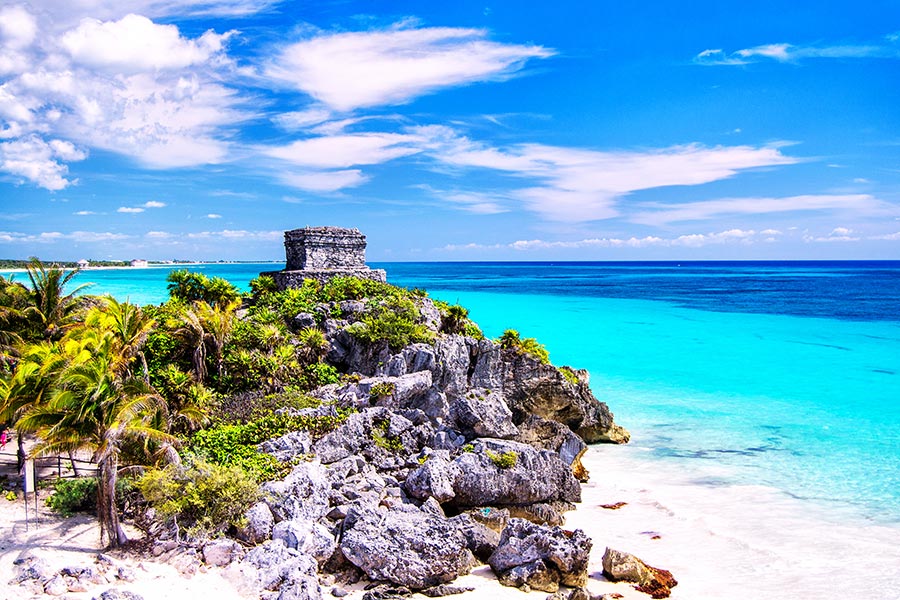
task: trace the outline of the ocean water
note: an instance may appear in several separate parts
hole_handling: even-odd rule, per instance
[[[652,460],[663,469],[707,488],[758,486],[839,520],[900,527],[900,262],[734,263],[382,263],[392,284],[425,288],[434,297],[463,304],[491,338],[511,327],[546,344],[553,362],[589,370],[594,393],[611,407],[618,422],[633,432],[628,457]],[[165,276],[172,267],[84,271],[76,278],[79,283],[93,282],[87,293],[106,293],[138,303],[159,303],[166,299]],[[243,289],[260,271],[281,268],[272,264],[209,264],[188,267],[213,276],[224,276]]]

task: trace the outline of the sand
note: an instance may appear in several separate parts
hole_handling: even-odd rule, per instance
[[[601,559],[606,546],[636,554],[649,564],[670,570],[680,582],[671,595],[674,600],[846,597],[900,599],[900,546],[895,543],[898,527],[852,523],[810,510],[811,505],[759,486],[725,486],[714,483],[715,473],[704,471],[669,473],[662,470],[662,463],[641,458],[641,447],[603,447],[592,448],[583,461],[593,476],[583,487],[583,499],[577,510],[567,514],[567,529],[582,528],[593,540],[588,588],[593,595],[615,592],[627,599],[648,599],[627,584],[607,582],[601,575]],[[22,498],[12,503],[0,497],[0,570],[2,599],[47,598],[22,592],[25,588],[4,586],[13,571],[12,561],[26,549],[50,562],[55,567],[92,564],[98,551],[99,529],[94,519],[85,515],[62,520],[41,508],[41,522],[26,532]],[[141,595],[146,600],[166,600],[195,597],[230,600],[242,597],[220,568],[206,567],[189,579],[181,575],[173,567],[144,558],[115,555],[135,570],[136,581],[115,585]],[[482,566],[453,584],[477,588],[457,597],[461,600],[519,600],[547,598],[545,592],[526,593],[499,585],[488,567]],[[87,592],[66,594],[71,600],[92,599],[110,586],[100,586]],[[365,591],[353,585],[349,600],[359,600]],[[621,502],[625,504],[615,511],[600,507]],[[331,588],[323,588],[326,599]]]

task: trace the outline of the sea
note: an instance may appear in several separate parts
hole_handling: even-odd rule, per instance
[[[597,448],[600,457],[689,486],[696,500],[682,493],[676,501],[713,511],[700,500],[733,492],[743,512],[757,500],[777,514],[794,511],[805,524],[811,518],[821,525],[811,536],[849,526],[853,532],[878,531],[874,545],[864,546],[867,554],[884,542],[896,548],[900,527],[900,261],[815,262],[602,262],[380,263],[371,266],[386,269],[391,284],[426,289],[432,297],[466,306],[487,336],[497,337],[509,327],[546,345],[553,363],[588,370],[592,391],[614,412],[616,421],[632,433],[632,442],[623,448]],[[135,303],[158,303],[167,299],[165,276],[173,267],[86,270],[76,277],[78,283],[91,283],[85,293],[108,293]],[[242,289],[261,271],[280,269],[281,264],[199,264],[187,268],[230,280]],[[854,542],[822,537],[852,553]],[[746,520],[740,511],[730,515],[734,527]],[[900,597],[896,591],[858,597]],[[900,561],[895,563],[894,582],[900,574]]]

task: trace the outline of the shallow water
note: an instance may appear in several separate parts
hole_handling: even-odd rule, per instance
[[[546,344],[554,363],[589,369],[593,391],[615,412],[617,421],[633,432],[633,446],[667,469],[712,468],[715,475],[701,477],[703,486],[764,486],[858,522],[900,525],[900,262],[860,262],[852,263],[446,263],[385,263],[391,283],[428,289],[433,297],[464,304],[491,338],[511,327]],[[107,293],[139,303],[156,303],[166,299],[165,279],[170,268],[85,271],[78,276],[78,282],[94,281],[89,293]],[[261,271],[280,268],[271,264],[210,264],[190,268],[227,278],[243,288]]]

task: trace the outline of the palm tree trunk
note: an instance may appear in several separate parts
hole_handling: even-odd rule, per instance
[[[72,470],[75,477],[79,477],[80,475],[79,470],[76,464],[76,461],[71,450],[67,452],[71,465]]]
[[[119,521],[116,506],[116,486],[118,458],[116,454],[112,454],[98,462],[98,514],[101,530],[101,544],[105,544],[109,547],[117,547],[126,543],[128,539]]]

